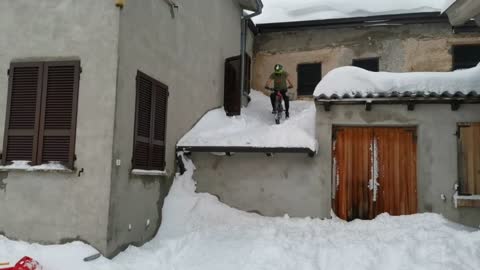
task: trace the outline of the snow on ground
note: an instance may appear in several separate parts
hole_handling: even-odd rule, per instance
[[[30,255],[39,261],[47,270],[78,270],[82,269],[101,270],[127,269],[131,270],[146,269],[179,270],[263,270],[270,269],[285,270],[300,269],[304,270],[325,269],[331,270],[344,269],[370,270],[431,269],[450,269],[463,270],[480,269],[480,231],[468,231],[436,214],[426,214],[398,217],[394,217],[384,214],[371,221],[356,221],[348,223],[335,218],[326,220],[306,218],[301,219],[285,217],[270,218],[236,210],[218,201],[216,197],[203,193],[195,193],[196,186],[192,177],[194,166],[191,161],[185,160],[187,171],[183,176],[177,176],[163,208],[163,223],[155,239],[141,247],[131,247],[111,261],[103,258],[87,263],[81,259],[95,252],[93,248],[78,242],[64,245],[44,246],[13,241],[0,237],[0,261],[14,262],[24,255]]]
[[[446,92],[453,95],[458,92],[466,94],[474,91],[480,95],[480,65],[470,69],[458,70],[451,72],[413,72],[401,73],[379,72],[372,72],[356,67],[348,66],[337,68],[329,72],[321,81],[317,86],[314,92],[314,96],[324,96],[329,97],[333,95],[341,96],[345,94],[353,96],[359,93],[363,96],[370,94],[377,96],[381,93],[389,93],[396,92],[403,93],[408,91],[413,93],[422,92],[426,95],[433,93],[441,95]]]
[[[271,113],[272,109],[269,98],[260,92],[252,90],[250,96],[252,100],[247,108],[242,109],[242,115],[234,117],[227,117],[223,108],[214,109],[203,116],[201,120],[181,139],[177,145],[179,147],[193,146],[240,147],[256,147],[260,148],[273,147],[304,148],[308,148],[313,151],[317,151],[317,142],[315,138],[315,123],[316,111],[314,102],[310,101],[294,101],[290,102],[290,119],[284,120],[283,118],[280,125],[276,125],[274,121],[274,117]]]
[[[342,0],[263,0],[264,8],[262,15],[252,18],[256,24],[267,23],[285,22],[329,19],[340,18],[359,17],[379,15],[424,12],[440,12],[445,10],[452,2],[452,0],[366,0],[362,1]]]

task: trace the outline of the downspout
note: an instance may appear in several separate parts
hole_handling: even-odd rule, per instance
[[[241,54],[241,69],[240,92],[240,98],[241,104],[245,90],[245,69],[246,61],[245,61],[247,33],[247,22],[252,18],[261,14],[263,9],[263,4],[261,0],[256,0],[257,8],[257,10],[253,13],[247,15],[245,12],[241,18],[241,51],[240,56]]]

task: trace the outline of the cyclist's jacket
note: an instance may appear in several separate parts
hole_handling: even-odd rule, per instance
[[[287,79],[289,74],[287,72],[283,72],[280,74],[273,73],[270,75],[270,79],[273,80],[274,84],[273,89],[274,87],[274,90],[282,91],[286,91],[288,89],[287,84]]]

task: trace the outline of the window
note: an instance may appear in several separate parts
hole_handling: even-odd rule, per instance
[[[61,61],[59,62],[20,62],[11,64],[9,72],[9,87],[4,142],[4,152],[1,160],[4,165],[15,161],[30,161],[31,166],[51,162],[60,162],[69,168],[73,168],[74,159],[78,95],[80,71],[80,61]]]
[[[158,170],[164,171],[165,167],[165,148],[167,107],[168,91],[168,87],[160,82],[139,71],[136,78],[136,103],[133,160],[133,169]]]
[[[315,88],[321,79],[322,73],[322,67],[321,63],[315,63],[313,64],[300,64],[297,66],[298,80],[298,95],[305,96],[309,95],[313,95]]]
[[[367,58],[363,59],[354,59],[352,62],[352,66],[354,66],[365,69],[370,71],[377,72],[379,71],[379,58]]]
[[[459,155],[458,159],[459,163],[459,182],[460,186],[459,193],[461,195],[480,195],[480,123],[463,123],[458,125],[458,137]]]
[[[452,47],[453,59],[453,67],[452,65],[453,70],[470,68],[476,66],[480,61],[480,45],[457,45]]]

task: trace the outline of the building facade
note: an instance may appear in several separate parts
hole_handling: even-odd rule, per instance
[[[129,244],[142,244],[154,236],[160,224],[162,203],[175,172],[175,145],[177,140],[205,111],[223,104],[223,72],[225,59],[240,54],[240,19],[243,8],[256,9],[252,1],[217,0],[172,4],[168,1],[159,0],[137,1],[89,0],[85,1],[61,0],[27,1],[9,0],[0,2],[0,19],[3,38],[0,42],[0,87],[4,89],[0,95],[0,107],[6,117],[0,117],[0,137],[3,163],[0,174],[0,232],[9,238],[45,243],[59,243],[74,240],[82,240],[94,246],[105,255],[113,256]]]
[[[292,153],[277,153],[268,157],[261,153],[237,153],[226,158],[202,153],[192,153],[197,169],[195,176],[199,191],[215,194],[224,202],[238,208],[271,216],[288,215],[299,217],[311,217],[330,218],[332,209],[342,218],[350,220],[357,218],[369,219],[384,211],[396,215],[429,212],[439,213],[454,221],[475,227],[480,225],[480,210],[475,200],[460,203],[456,195],[461,191],[463,169],[458,161],[463,158],[461,136],[463,126],[476,126],[480,121],[480,108],[478,95],[473,93],[467,97],[435,97],[436,104],[398,102],[403,98],[394,96],[388,103],[376,104],[374,98],[365,98],[360,102],[331,103],[327,100],[317,101],[316,132],[319,147],[315,157]],[[291,94],[298,98],[314,100],[312,95],[316,85],[328,71],[338,67],[353,65],[373,71],[406,72],[423,71],[447,71],[475,66],[480,60],[480,34],[476,32],[462,32],[467,28],[452,28],[445,16],[430,13],[319,21],[257,25],[259,33],[255,39],[253,63],[253,88],[262,90],[275,64],[283,64],[297,89]],[[380,161],[384,174],[374,204],[370,184],[371,152],[373,138],[383,143],[379,149]],[[470,158],[471,164],[478,162]]]

